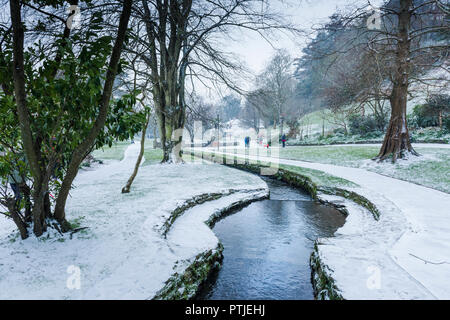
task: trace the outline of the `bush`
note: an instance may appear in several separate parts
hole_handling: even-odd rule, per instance
[[[346,135],[345,129],[343,128],[337,128],[333,130],[333,133],[336,135]]]
[[[439,126],[439,119],[437,115],[431,112],[430,111],[427,105],[426,104],[424,105],[418,105],[414,106],[411,119],[413,124],[414,124],[418,127],[424,128],[429,127]]]
[[[352,134],[358,134],[362,136],[364,136],[370,133],[372,133],[379,130],[378,129],[379,123],[378,123],[373,115],[364,116],[357,114],[353,114],[349,119],[349,127]]]
[[[448,117],[443,118],[443,128],[445,131],[450,133],[450,117],[446,116]]]
[[[430,95],[425,104],[421,105],[417,105],[413,108],[412,117],[412,123],[419,127],[425,128],[428,127],[436,127],[440,125],[439,121],[442,116],[442,128],[447,131],[450,129],[449,125],[448,115],[450,111],[450,95],[442,94],[433,94],[435,95]]]

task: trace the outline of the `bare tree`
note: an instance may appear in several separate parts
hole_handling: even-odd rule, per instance
[[[153,88],[153,97],[158,119],[161,141],[163,149],[163,162],[181,162],[181,148],[173,148],[181,144],[186,110],[185,95],[187,78],[194,78],[203,84],[220,82],[235,90],[239,90],[235,83],[230,75],[241,69],[241,65],[222,49],[223,45],[218,45],[223,38],[234,29],[243,28],[262,34],[278,29],[295,31],[293,27],[285,22],[280,15],[271,12],[266,0],[215,0],[194,2],[190,0],[179,1],[171,0],[164,0],[152,1],[142,0],[141,6],[135,8],[135,19],[134,26],[135,40],[148,50],[140,56],[147,66]]]
[[[212,128],[215,121],[216,121],[214,113],[214,106],[205,102],[203,98],[197,95],[193,94],[188,96],[186,103],[186,113],[185,128],[189,134],[191,143],[194,143],[195,133],[196,128],[195,125],[197,123],[201,123],[203,132],[200,132],[203,134],[207,130]]]
[[[293,78],[292,65],[293,61],[289,54],[284,50],[278,50],[262,73],[258,78],[258,82],[263,90],[272,96],[273,106],[274,128],[278,123],[280,126],[280,132],[283,133],[283,120],[286,116],[286,111],[288,100],[294,95],[295,79]]]

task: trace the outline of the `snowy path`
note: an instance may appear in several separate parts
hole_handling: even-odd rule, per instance
[[[359,192],[373,202],[381,211],[381,219],[377,222],[371,218],[352,223],[351,233],[355,233],[360,228],[359,237],[354,237],[352,242],[345,244],[354,248],[347,248],[346,254],[355,254],[355,262],[360,261],[361,265],[376,256],[379,260],[373,263],[381,268],[380,278],[387,281],[382,281],[381,288],[367,290],[366,282],[370,274],[369,265],[365,268],[360,268],[352,264],[349,256],[345,255],[345,261],[338,261],[343,252],[336,252],[335,258],[336,267],[342,262],[340,270],[336,270],[338,281],[350,298],[381,298],[404,299],[419,298],[450,299],[450,195],[445,193],[404,181],[388,177],[362,169],[284,159],[275,159],[281,164],[296,166],[319,170],[349,180],[361,186]],[[270,161],[274,158],[258,157],[263,161]],[[359,280],[364,280],[364,286],[354,284]],[[365,245],[354,241],[368,241]],[[250,156],[249,160],[257,160],[257,157]]]
[[[37,239],[33,236],[23,241],[18,238],[13,222],[6,219],[0,219],[0,299],[147,299],[152,297],[172,274],[176,264],[178,269],[189,266],[189,261],[208,247],[215,248],[217,241],[211,230],[198,224],[198,220],[185,223],[200,225],[193,228],[186,228],[177,236],[176,231],[166,240],[161,234],[160,228],[176,207],[195,196],[207,193],[225,193],[232,189],[241,191],[227,197],[205,203],[200,208],[195,207],[188,213],[196,213],[198,209],[204,214],[213,213],[219,206],[268,193],[260,189],[267,189],[266,183],[257,176],[222,166],[197,163],[178,165],[147,165],[140,168],[130,194],[121,194],[120,191],[133,169],[140,145],[134,144],[127,148],[124,159],[92,170],[81,171],[77,178],[66,208],[68,220],[88,229],[63,238],[57,235]],[[182,220],[177,221],[173,227],[177,230],[183,227]],[[181,239],[187,241],[184,250]],[[80,280],[77,287],[77,273]]]

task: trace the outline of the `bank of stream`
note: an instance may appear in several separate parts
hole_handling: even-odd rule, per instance
[[[227,299],[286,299],[293,300],[314,298],[311,280],[311,271],[309,261],[314,242],[317,238],[333,236],[334,232],[345,223],[345,216],[334,208],[317,203],[307,194],[276,180],[266,179],[270,192],[270,199],[256,202],[217,222],[214,227],[214,231],[224,247],[224,256],[222,268],[204,285],[196,298],[216,300]]]

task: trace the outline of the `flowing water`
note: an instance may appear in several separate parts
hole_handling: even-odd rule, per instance
[[[309,260],[313,247],[313,241],[319,237],[330,237],[345,221],[345,216],[335,209],[314,202],[310,196],[281,182],[267,179],[266,181],[270,189],[270,199],[256,202],[217,222],[213,230],[224,246],[224,258],[222,268],[202,289],[197,298],[214,300],[221,299],[287,299],[291,300],[300,299],[313,299],[313,293]]]

